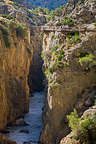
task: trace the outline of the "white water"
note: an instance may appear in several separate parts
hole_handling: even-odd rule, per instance
[[[29,125],[27,126],[19,126],[9,127],[8,129],[10,132],[6,135],[10,138],[9,139],[13,140],[17,142],[17,144],[24,144],[24,142],[27,142],[27,144],[38,144],[38,142],[41,130],[42,130],[42,115],[43,99],[43,92],[37,93],[37,92],[33,95],[35,96],[30,98],[30,104],[29,111],[25,116],[24,118],[25,122]],[[19,132],[24,129],[26,129],[30,132],[29,133],[25,133]]]

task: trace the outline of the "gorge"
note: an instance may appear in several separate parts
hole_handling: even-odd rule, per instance
[[[39,12],[38,9],[28,9],[20,4],[9,0],[6,1],[0,0],[0,12],[2,13],[0,16],[0,144],[11,144],[60,144],[96,144],[96,0],[71,0],[64,6],[60,9],[58,9],[52,13],[49,10],[49,14],[45,13],[41,7]]]

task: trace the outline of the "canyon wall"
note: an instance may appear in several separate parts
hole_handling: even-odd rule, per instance
[[[42,40],[43,36],[41,31],[41,27],[31,27],[31,43],[33,50],[33,55],[30,66],[29,77],[29,83],[30,91],[31,95],[34,91],[40,91],[42,90],[44,86],[43,83],[44,75],[42,71],[42,69],[43,61],[41,57],[42,47]]]
[[[20,26],[19,28],[21,28],[16,30],[14,28],[12,31],[12,26],[14,27],[13,23],[10,29],[7,22],[3,22],[5,23],[4,25],[0,24],[0,130],[4,129],[7,124],[12,122],[17,118],[24,115],[24,113],[28,112],[29,106],[29,95],[28,80],[28,76],[31,58],[32,54],[32,50],[28,39],[29,31],[25,30],[27,31],[23,38],[22,36],[23,30]],[[21,32],[19,31],[20,29],[21,31]]]
[[[45,91],[44,103],[45,105],[43,109],[43,130],[40,137],[41,143],[46,144],[58,144],[60,141],[62,137],[66,136],[69,132],[70,130],[68,126],[68,121],[66,117],[75,107],[79,113],[80,112],[81,113],[89,107],[94,104],[94,98],[96,94],[96,66],[95,68],[96,60],[95,62],[96,56],[96,28],[94,24],[89,24],[91,25],[82,25],[81,27],[77,28],[73,27],[73,28],[60,27],[50,26],[52,27],[46,26],[42,28],[42,29],[44,33],[43,42],[43,53],[44,65],[43,69],[45,69],[45,74],[47,78],[47,83]],[[75,34],[77,35],[79,36],[75,36]]]

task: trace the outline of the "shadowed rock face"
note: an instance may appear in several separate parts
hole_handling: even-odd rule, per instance
[[[14,31],[8,33],[8,39],[7,39],[10,44],[9,46],[9,43],[7,47],[4,36],[4,32],[3,34],[1,29],[0,31],[0,130],[4,129],[5,126],[9,123],[13,121],[20,116],[24,115],[25,112],[28,112],[29,106],[29,90],[27,82],[28,78],[29,69],[30,65],[31,56],[30,43],[29,45],[27,34],[23,39],[19,37],[16,36],[16,32]],[[0,24],[0,28],[4,26],[1,26]],[[29,52],[30,50],[30,54]]]
[[[43,85],[44,73],[43,75],[42,69],[43,61],[41,57],[42,47],[42,41],[41,28],[39,27],[33,27],[31,30],[31,43],[33,50],[33,55],[30,66],[29,75],[28,81],[30,89],[30,93],[32,93],[36,91],[41,91],[44,86]]]
[[[38,54],[34,54],[31,62],[29,75],[29,79],[30,93],[32,93],[36,91],[41,91],[43,87],[43,84],[42,84],[44,77],[42,70],[42,66],[43,62],[41,58]]]

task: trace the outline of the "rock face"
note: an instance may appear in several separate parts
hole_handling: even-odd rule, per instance
[[[23,38],[19,35],[17,36],[16,30],[12,31],[7,28],[8,27],[7,23],[5,27],[5,25],[0,25],[0,130],[4,129],[7,124],[13,121],[20,116],[24,115],[25,112],[28,112],[29,106],[29,90],[27,82],[28,80],[28,76],[31,58],[31,48],[29,43],[27,33]]]
[[[20,3],[16,3],[16,0],[12,1],[14,0],[10,1],[10,0],[5,1],[1,0],[0,3],[0,15],[1,13],[0,18],[1,16],[5,17],[5,15],[7,19],[15,19],[20,22],[22,23],[26,23],[29,27],[30,24],[31,26],[34,25],[39,25],[39,26],[44,24],[45,22],[46,24],[46,17],[43,15],[39,15],[39,13],[37,14],[33,14],[31,11],[31,9],[27,9],[24,5],[23,7],[22,5],[24,1],[18,0],[17,2],[19,1]]]
[[[31,43],[33,50],[33,55],[30,66],[29,77],[29,85],[31,94],[35,91],[41,91],[43,87],[43,83],[44,75],[42,71],[42,69],[43,61],[41,57],[42,45],[42,37],[41,28],[39,27],[35,27],[31,28]]]
[[[96,93],[96,73],[95,64],[94,60],[96,59],[95,51],[96,53],[96,28],[93,24],[89,25],[85,25],[78,29],[78,31],[76,30],[72,31],[70,27],[68,32],[68,28],[64,33],[64,28],[61,28],[61,31],[58,31],[58,27],[53,29],[52,31],[49,26],[49,30],[48,31],[48,27],[44,29],[43,48],[43,52],[44,66],[46,77],[47,75],[48,85],[46,86],[45,99],[45,105],[43,111],[43,126],[44,126],[42,134],[40,139],[42,143],[47,144],[58,144],[60,141],[60,139],[69,133],[69,130],[66,118],[66,115],[75,108],[81,113],[90,106],[94,103],[94,97]],[[74,37],[75,33],[76,32],[77,32],[78,38]],[[83,31],[82,31],[82,28],[84,28],[87,30]],[[90,61],[90,56],[94,57]],[[71,34],[71,38],[69,37]],[[89,58],[86,60],[84,59]]]
[[[13,20],[15,19],[20,23],[26,24],[31,30],[28,35],[28,41],[29,41],[31,46],[33,49],[32,54],[33,52],[33,56],[31,62],[29,73],[29,77],[28,82],[30,89],[30,93],[33,93],[35,91],[40,91],[42,88],[43,87],[42,82],[44,76],[43,75],[42,70],[42,66],[43,62],[41,58],[42,44],[42,37],[40,29],[42,28],[36,26],[32,28],[33,25],[41,25],[47,22],[45,16],[42,15],[42,16],[34,14],[32,14],[31,10],[26,8],[23,6],[22,5],[24,1],[13,1],[8,0],[6,1],[0,1],[0,10],[1,18],[4,17],[5,19],[5,21],[9,19],[9,20]],[[14,2],[20,2],[20,3],[16,5],[16,3]],[[0,23],[2,23],[2,19],[1,21]],[[30,54],[30,51],[29,52]]]
[[[15,144],[17,143],[13,141],[8,139],[8,137],[2,134],[0,134],[0,143],[3,144]]]

